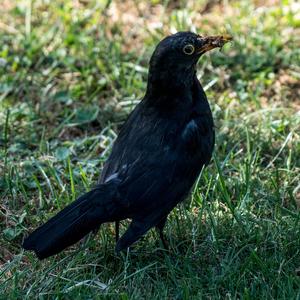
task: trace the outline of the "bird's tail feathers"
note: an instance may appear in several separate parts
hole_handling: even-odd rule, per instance
[[[67,247],[75,243],[94,229],[98,227],[103,223],[108,221],[112,218],[116,208],[115,202],[116,194],[115,187],[110,184],[103,184],[80,197],[44,224],[37,229],[24,240],[23,248],[27,250],[33,250],[41,260],[42,259],[58,253]]]

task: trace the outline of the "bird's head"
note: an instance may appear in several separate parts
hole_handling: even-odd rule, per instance
[[[150,60],[149,81],[165,82],[172,81],[172,86],[186,84],[195,73],[195,67],[197,62],[201,55],[210,50],[222,46],[233,39],[229,36],[225,35],[221,36],[206,36],[206,37],[190,32],[179,32],[163,39],[157,46]]]

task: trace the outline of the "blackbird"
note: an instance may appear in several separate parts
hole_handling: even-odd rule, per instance
[[[192,187],[202,168],[210,162],[214,146],[214,127],[212,115],[205,93],[196,76],[196,64],[202,54],[216,47],[221,47],[232,38],[228,36],[210,36],[206,37],[190,32],[179,32],[163,39],[157,46],[150,60],[149,72],[146,92],[144,97],[132,112],[123,126],[112,148],[112,152],[106,162],[98,183],[95,188],[80,197],[65,208],[43,225],[38,228],[24,240],[23,249],[33,250],[40,259],[46,258],[59,252],[78,241],[90,232],[98,229],[104,222],[116,222],[117,239],[116,252],[126,249],[140,238],[152,227],[158,228],[162,241],[165,242],[162,231],[168,215],[175,206],[184,199]],[[118,239],[119,220],[131,219],[131,223],[122,237]]]

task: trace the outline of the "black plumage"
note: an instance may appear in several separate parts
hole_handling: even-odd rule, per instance
[[[212,114],[205,94],[196,76],[196,64],[200,56],[205,52],[213,48],[221,46],[231,38],[222,36],[210,37],[203,37],[190,32],[180,32],[167,37],[158,44],[151,58],[148,79],[147,91],[143,99],[131,113],[120,132],[113,146],[112,152],[104,167],[99,182],[93,190],[80,197],[27,237],[23,244],[23,248],[35,251],[38,257],[42,259],[57,253],[76,242],[91,231],[97,229],[102,223],[122,220],[128,218],[132,221],[124,235],[117,241],[116,252],[127,248],[141,237],[150,229],[155,226],[160,229],[160,235],[163,240],[162,230],[168,215],[177,204],[182,201],[190,190],[201,170],[210,161],[214,145],[214,128]]]

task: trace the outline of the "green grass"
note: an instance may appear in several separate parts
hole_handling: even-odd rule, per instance
[[[212,1],[156,1],[149,2],[61,1],[3,1],[0,25],[0,221],[0,299],[7,299],[239,299],[300,299],[300,142],[300,66],[300,8],[296,2],[284,1],[277,5],[267,1],[266,6],[255,6],[251,1],[212,3]],[[95,238],[91,237],[86,244],[80,243],[56,256],[41,262],[31,253],[24,253],[20,246],[24,236],[96,183],[103,164],[122,123],[145,92],[148,61],[156,43],[170,31],[194,29],[205,34],[231,33],[235,42],[221,52],[215,51],[204,56],[199,63],[198,72],[202,85],[206,87],[216,123],[217,137],[214,157],[209,167],[203,171],[190,197],[170,215],[165,231],[170,243],[170,254],[163,249],[155,232],[151,231],[130,253],[116,256],[114,252],[114,229],[112,225],[103,225]],[[124,221],[122,231],[127,227]]]

